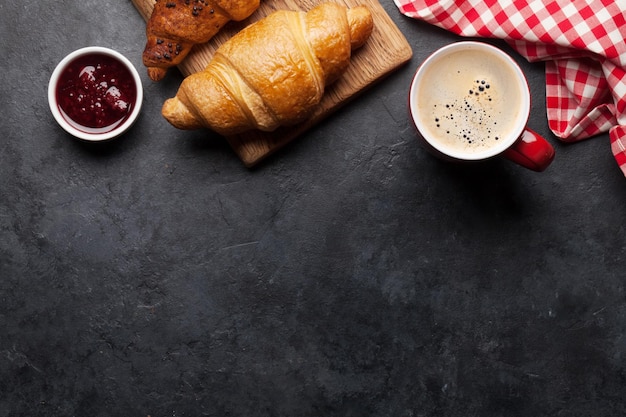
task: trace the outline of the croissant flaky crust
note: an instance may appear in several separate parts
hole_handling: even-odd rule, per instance
[[[250,16],[260,6],[260,0],[157,0],[146,27],[147,42],[142,56],[144,65],[148,68],[148,76],[155,81],[159,81],[165,76],[167,69],[182,62],[194,45],[208,42],[229,20],[240,21]]]
[[[280,126],[294,125],[306,119],[321,100],[325,87],[337,79],[349,65],[352,50],[362,46],[370,36],[373,28],[372,15],[366,7],[360,6],[350,9],[334,3],[324,3],[307,12],[293,11],[278,11],[244,29],[219,47],[212,60],[205,69],[184,79],[175,97],[168,100],[163,104],[162,115],[174,126],[181,129],[195,129],[206,127],[226,136],[232,135],[255,129],[271,132]]]

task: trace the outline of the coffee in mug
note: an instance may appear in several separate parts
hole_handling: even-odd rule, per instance
[[[508,156],[515,161],[534,170],[543,170],[552,160],[555,152],[546,140],[525,128],[530,112],[530,93],[524,74],[512,58],[499,49],[486,43],[467,41],[453,44],[440,49],[425,60],[416,73],[411,86],[409,106],[413,120],[420,134],[432,150],[448,159],[468,161],[486,159],[501,154]],[[516,143],[523,142],[525,138],[533,143],[530,156],[518,148]],[[526,143],[521,143],[521,147],[528,147]]]

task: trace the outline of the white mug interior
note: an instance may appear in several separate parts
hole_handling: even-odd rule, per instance
[[[435,150],[448,157],[460,160],[483,160],[500,154],[510,147],[523,134],[529,117],[531,101],[528,83],[521,69],[513,59],[503,51],[487,43],[471,41],[461,41],[441,48],[433,53],[420,65],[413,78],[409,96],[409,104],[411,116],[416,127],[420,134]],[[496,114],[483,114],[495,125],[500,118],[508,118],[508,126],[490,145],[486,145],[469,150],[450,145],[452,134],[460,136],[465,128],[463,124],[471,125],[478,117],[467,112],[466,120],[455,120],[455,132],[446,131],[445,127],[440,127],[439,123],[452,123],[451,119],[452,110],[446,114],[447,103],[470,108],[467,100],[480,101],[491,100],[494,94],[494,101],[501,99],[515,102],[505,106],[493,105],[489,102],[488,110],[480,109],[484,113],[488,112]],[[483,80],[478,73],[474,78],[471,85],[464,85],[466,81],[463,77],[463,86],[456,80],[465,68],[455,68],[451,58],[463,62],[457,55],[461,53],[473,59],[471,67],[489,66],[485,70],[494,80]],[[485,97],[478,97],[479,89],[484,93]],[[498,113],[503,111],[509,112],[508,117]],[[490,85],[499,83],[507,85]]]

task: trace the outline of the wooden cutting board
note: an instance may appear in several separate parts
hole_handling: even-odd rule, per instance
[[[365,45],[353,53],[350,66],[340,79],[326,89],[323,99],[309,119],[293,127],[280,128],[272,133],[254,131],[226,138],[230,145],[246,166],[251,167],[293,140],[354,97],[360,92],[384,77],[411,59],[412,51],[406,39],[377,0],[332,0],[348,7],[359,5],[366,5],[373,14],[374,24],[374,31]],[[208,64],[217,48],[234,34],[249,24],[260,19],[277,10],[301,10],[306,11],[325,0],[261,0],[261,6],[252,16],[241,22],[230,22],[207,44],[196,46],[183,62],[178,67],[184,76],[200,71]],[[131,0],[145,20],[149,19],[156,0]]]

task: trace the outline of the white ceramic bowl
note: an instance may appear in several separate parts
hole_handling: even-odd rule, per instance
[[[62,128],[74,137],[87,141],[105,141],[119,136],[128,130],[136,120],[141,110],[143,99],[143,89],[141,80],[136,69],[130,61],[120,53],[106,47],[91,46],[74,51],[61,60],[53,72],[51,76],[48,88],[48,98],[50,109],[55,119]],[[111,99],[116,109],[103,114],[110,115],[114,113],[117,117],[114,123],[104,126],[96,125],[95,121],[92,127],[80,122],[77,117],[73,118],[63,109],[64,105],[59,105],[59,96],[57,92],[67,82],[65,79],[70,69],[76,67],[77,63],[86,59],[97,64],[99,59],[109,63],[111,68],[117,68],[121,74],[127,74],[129,79],[123,82],[127,84],[126,91],[135,87],[134,100],[123,100],[125,92],[120,92],[115,83],[122,80],[105,80],[99,81],[96,77],[108,75],[97,73],[99,66],[91,67],[91,72],[80,74],[90,83],[89,87],[94,91],[90,96],[99,103],[94,104],[99,108],[109,105]],[[75,103],[66,104],[65,107],[70,108],[80,107],[84,117],[94,117],[89,112],[94,106],[93,100],[90,107]],[[71,99],[62,96],[61,100],[66,103]],[[73,93],[72,100],[79,94]],[[73,77],[77,76],[74,70]],[[78,82],[84,82],[81,78]],[[128,93],[132,97],[132,92]],[[114,65],[111,60],[115,61]]]

